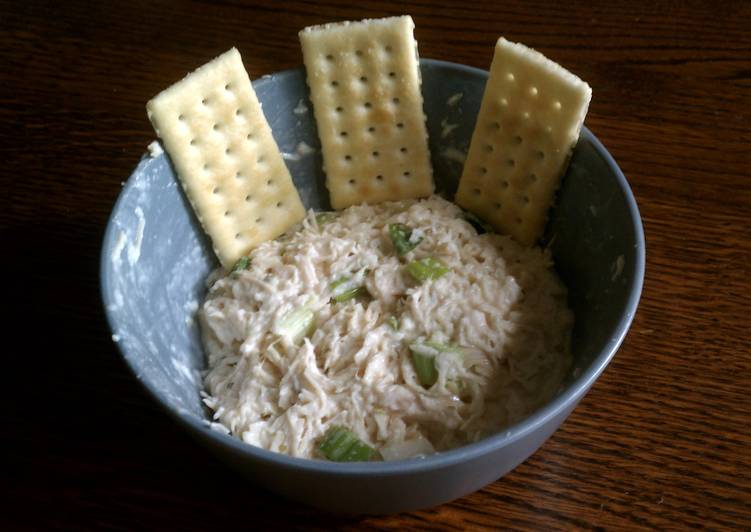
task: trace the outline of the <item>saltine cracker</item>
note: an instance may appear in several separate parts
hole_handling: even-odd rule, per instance
[[[549,209],[579,135],[591,97],[591,89],[588,84],[541,54],[523,45],[500,38],[497,43],[488,79],[456,197],[456,203],[490,223],[500,232],[509,234],[522,244],[532,245],[541,237]]]
[[[417,44],[413,34],[414,24],[410,16],[327,24],[305,28],[299,34],[322,150],[324,169],[332,207],[339,209],[355,204],[424,197],[430,195],[434,189],[423,106]]]
[[[228,268],[257,244],[277,237],[303,218],[305,210],[265,118],[238,51],[233,48],[198,69],[156,96],[147,105],[148,115],[175,167],[178,177],[199,220],[211,239],[217,256],[224,267]]]

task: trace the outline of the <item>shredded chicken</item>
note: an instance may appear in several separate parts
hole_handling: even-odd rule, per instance
[[[429,199],[350,207],[325,223],[311,211],[298,229],[252,250],[248,269],[228,274],[213,283],[199,314],[208,358],[204,400],[214,413],[214,419],[248,444],[298,457],[317,458],[316,448],[327,429],[338,424],[347,427],[385,459],[399,459],[453,448],[485,437],[522,418],[549,400],[559,387],[570,364],[569,342],[574,317],[566,304],[566,289],[555,274],[548,250],[521,247],[510,238],[495,234],[478,234],[455,205],[435,195]],[[409,346],[423,342],[451,345],[456,349],[434,356],[438,379],[430,386],[422,385]],[[440,278],[419,282],[408,273],[406,263],[426,257],[438,258],[451,270]],[[311,329],[301,338],[279,334],[279,325],[297,309],[312,313]],[[404,256],[398,257],[389,235],[389,224],[402,223],[413,230],[410,242],[420,242]],[[334,302],[332,284],[343,281],[366,288],[365,296]]]

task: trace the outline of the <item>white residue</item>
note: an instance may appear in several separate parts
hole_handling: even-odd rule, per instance
[[[442,130],[441,133],[441,138],[446,138],[454,129],[458,127],[458,124],[452,124],[448,122],[448,118],[444,118],[441,123]]]
[[[120,335],[116,334],[112,334],[112,339],[115,343],[119,342],[121,338]]]
[[[140,206],[137,206],[134,211],[138,219],[135,238],[133,243],[128,246],[128,261],[131,266],[135,264],[139,260],[145,227],[145,219],[143,211]]]
[[[297,115],[301,115],[307,113],[308,109],[308,108],[305,104],[302,99],[300,99],[297,105],[293,110],[293,113]]]
[[[449,160],[454,161],[458,163],[463,164],[466,158],[466,153],[463,152],[457,149],[452,147],[447,147],[449,148],[444,149],[441,155],[445,158]]]
[[[185,323],[188,327],[192,327],[194,324],[194,318],[199,306],[197,301],[191,300],[184,305],[184,309],[186,313]]]
[[[456,105],[461,99],[463,97],[463,93],[456,93],[452,95],[446,101],[447,105],[452,106]]]
[[[125,247],[127,240],[127,238],[124,232],[120,231],[117,238],[115,245],[112,250],[111,255],[111,260],[117,269],[121,262],[121,256],[122,252]]]
[[[163,153],[163,148],[158,140],[153,140],[148,146],[148,151],[151,158],[155,158]]]
[[[195,382],[195,376],[185,364],[179,361],[172,357],[171,361],[174,368],[187,380],[191,382]]]
[[[116,308],[118,307],[122,307],[124,303],[124,299],[122,293],[117,289],[115,289],[113,293],[114,304]]]
[[[285,160],[295,161],[299,161],[299,160],[315,151],[313,148],[303,141],[296,146],[295,151],[291,153],[283,152],[282,155]]]
[[[615,281],[621,274],[623,270],[625,261],[623,255],[619,255],[615,262],[611,266],[611,271],[612,273],[611,277],[611,281]]]

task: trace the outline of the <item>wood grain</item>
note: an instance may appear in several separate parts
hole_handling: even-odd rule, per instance
[[[751,4],[743,1],[703,2],[636,1],[584,2],[417,2],[351,1],[252,3],[238,0],[93,3],[1,0],[0,5],[0,147],[4,193],[0,221],[10,299],[6,350],[6,406],[1,438],[9,444],[1,498],[1,529],[201,529],[222,527],[508,529],[679,528],[751,529],[751,280]],[[242,51],[252,78],[302,64],[295,33],[306,24],[407,12],[414,15],[421,55],[487,68],[495,39],[501,34],[536,48],[587,80],[595,91],[587,123],[618,160],[638,199],[646,230],[648,263],[643,298],[631,331],[612,364],[562,428],[526,463],[480,492],[430,510],[392,516],[342,519],[324,515],[270,494],[225,468],[192,441],[151,403],[120,361],[102,314],[98,291],[98,254],[107,217],[124,181],[153,137],[143,104],[161,89],[233,44]]]

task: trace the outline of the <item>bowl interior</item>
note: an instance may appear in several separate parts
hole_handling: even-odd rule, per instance
[[[208,424],[200,396],[200,374],[205,362],[194,314],[205,293],[204,278],[217,264],[210,247],[178,184],[167,156],[144,157],[124,187],[111,216],[104,240],[101,269],[103,300],[114,338],[133,372],[160,401],[179,417]],[[644,264],[644,240],[638,212],[627,184],[618,167],[595,137],[584,129],[549,221],[546,238],[553,251],[557,268],[569,290],[570,303],[577,318],[572,342],[575,362],[559,401],[577,387],[585,389],[607,364],[626,333],[640,295]],[[488,72],[440,61],[422,60],[423,93],[437,191],[452,198],[462,170],[462,156],[467,151]],[[253,83],[272,129],[307,208],[329,209],[314,119],[303,72],[301,68],[261,78]],[[296,149],[301,141],[315,149],[315,153],[300,156]],[[215,432],[216,438],[230,438]]]

